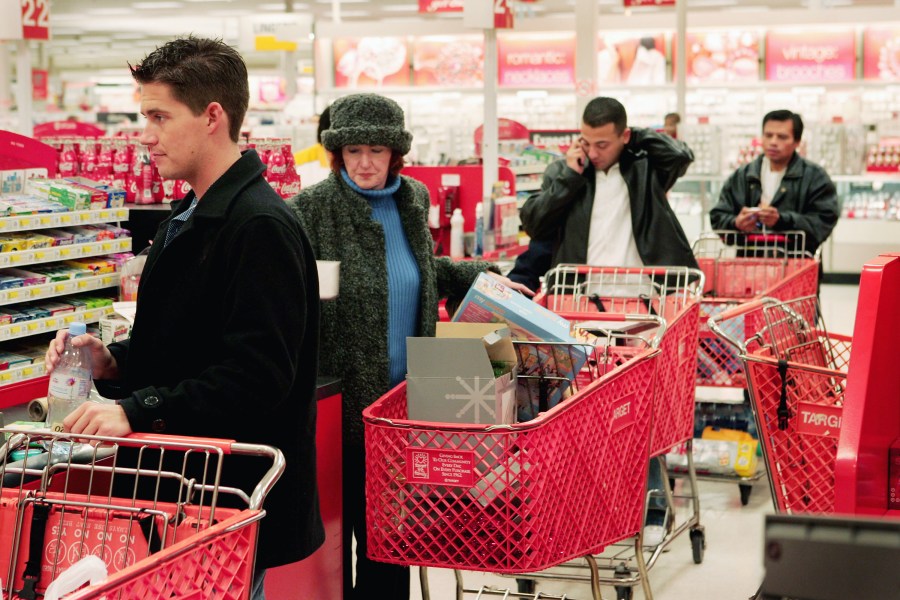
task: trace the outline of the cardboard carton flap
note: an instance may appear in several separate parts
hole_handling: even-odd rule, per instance
[[[437,337],[431,338],[407,337],[407,364],[409,377],[453,377],[457,375],[474,376],[494,378],[491,362],[500,362],[513,365],[517,362],[508,327],[502,324],[478,323],[438,323]]]

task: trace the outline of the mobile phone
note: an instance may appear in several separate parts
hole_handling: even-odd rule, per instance
[[[759,207],[749,207],[748,206],[747,211],[753,213],[757,213],[761,211],[761,208]]]
[[[581,157],[577,159],[577,162],[580,168],[584,168],[585,166],[585,162],[583,157]]]

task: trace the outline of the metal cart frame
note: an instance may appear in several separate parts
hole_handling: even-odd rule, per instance
[[[247,600],[253,577],[258,523],[266,513],[261,508],[266,495],[284,470],[284,456],[275,448],[226,440],[135,434],[127,438],[81,435],[75,440],[66,434],[43,431],[20,432],[10,428],[8,440],[0,448],[0,565],[6,565],[4,584],[7,598],[32,599],[65,569],[90,553],[103,559],[110,574],[104,582],[66,596],[69,600],[179,597]],[[223,463],[232,460],[225,455],[256,456],[265,461],[262,478],[253,490],[246,491],[220,485]],[[45,447],[45,453],[11,461],[12,450]],[[230,503],[247,506],[243,509],[229,507]]]

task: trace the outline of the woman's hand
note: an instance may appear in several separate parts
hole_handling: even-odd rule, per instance
[[[507,277],[493,272],[486,273],[506,286],[527,296],[531,297],[535,296],[535,292],[530,289],[526,286],[520,283],[514,282]]]

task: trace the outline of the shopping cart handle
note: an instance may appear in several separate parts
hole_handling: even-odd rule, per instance
[[[120,445],[133,447],[147,445],[158,445],[177,450],[184,450],[214,447],[221,450],[223,454],[231,454],[235,440],[159,434],[143,433],[133,433],[119,441]]]
[[[719,323],[740,317],[754,311],[760,310],[764,307],[779,302],[775,299],[770,297],[765,297],[746,302],[725,310],[718,314],[709,318],[709,321]]]

